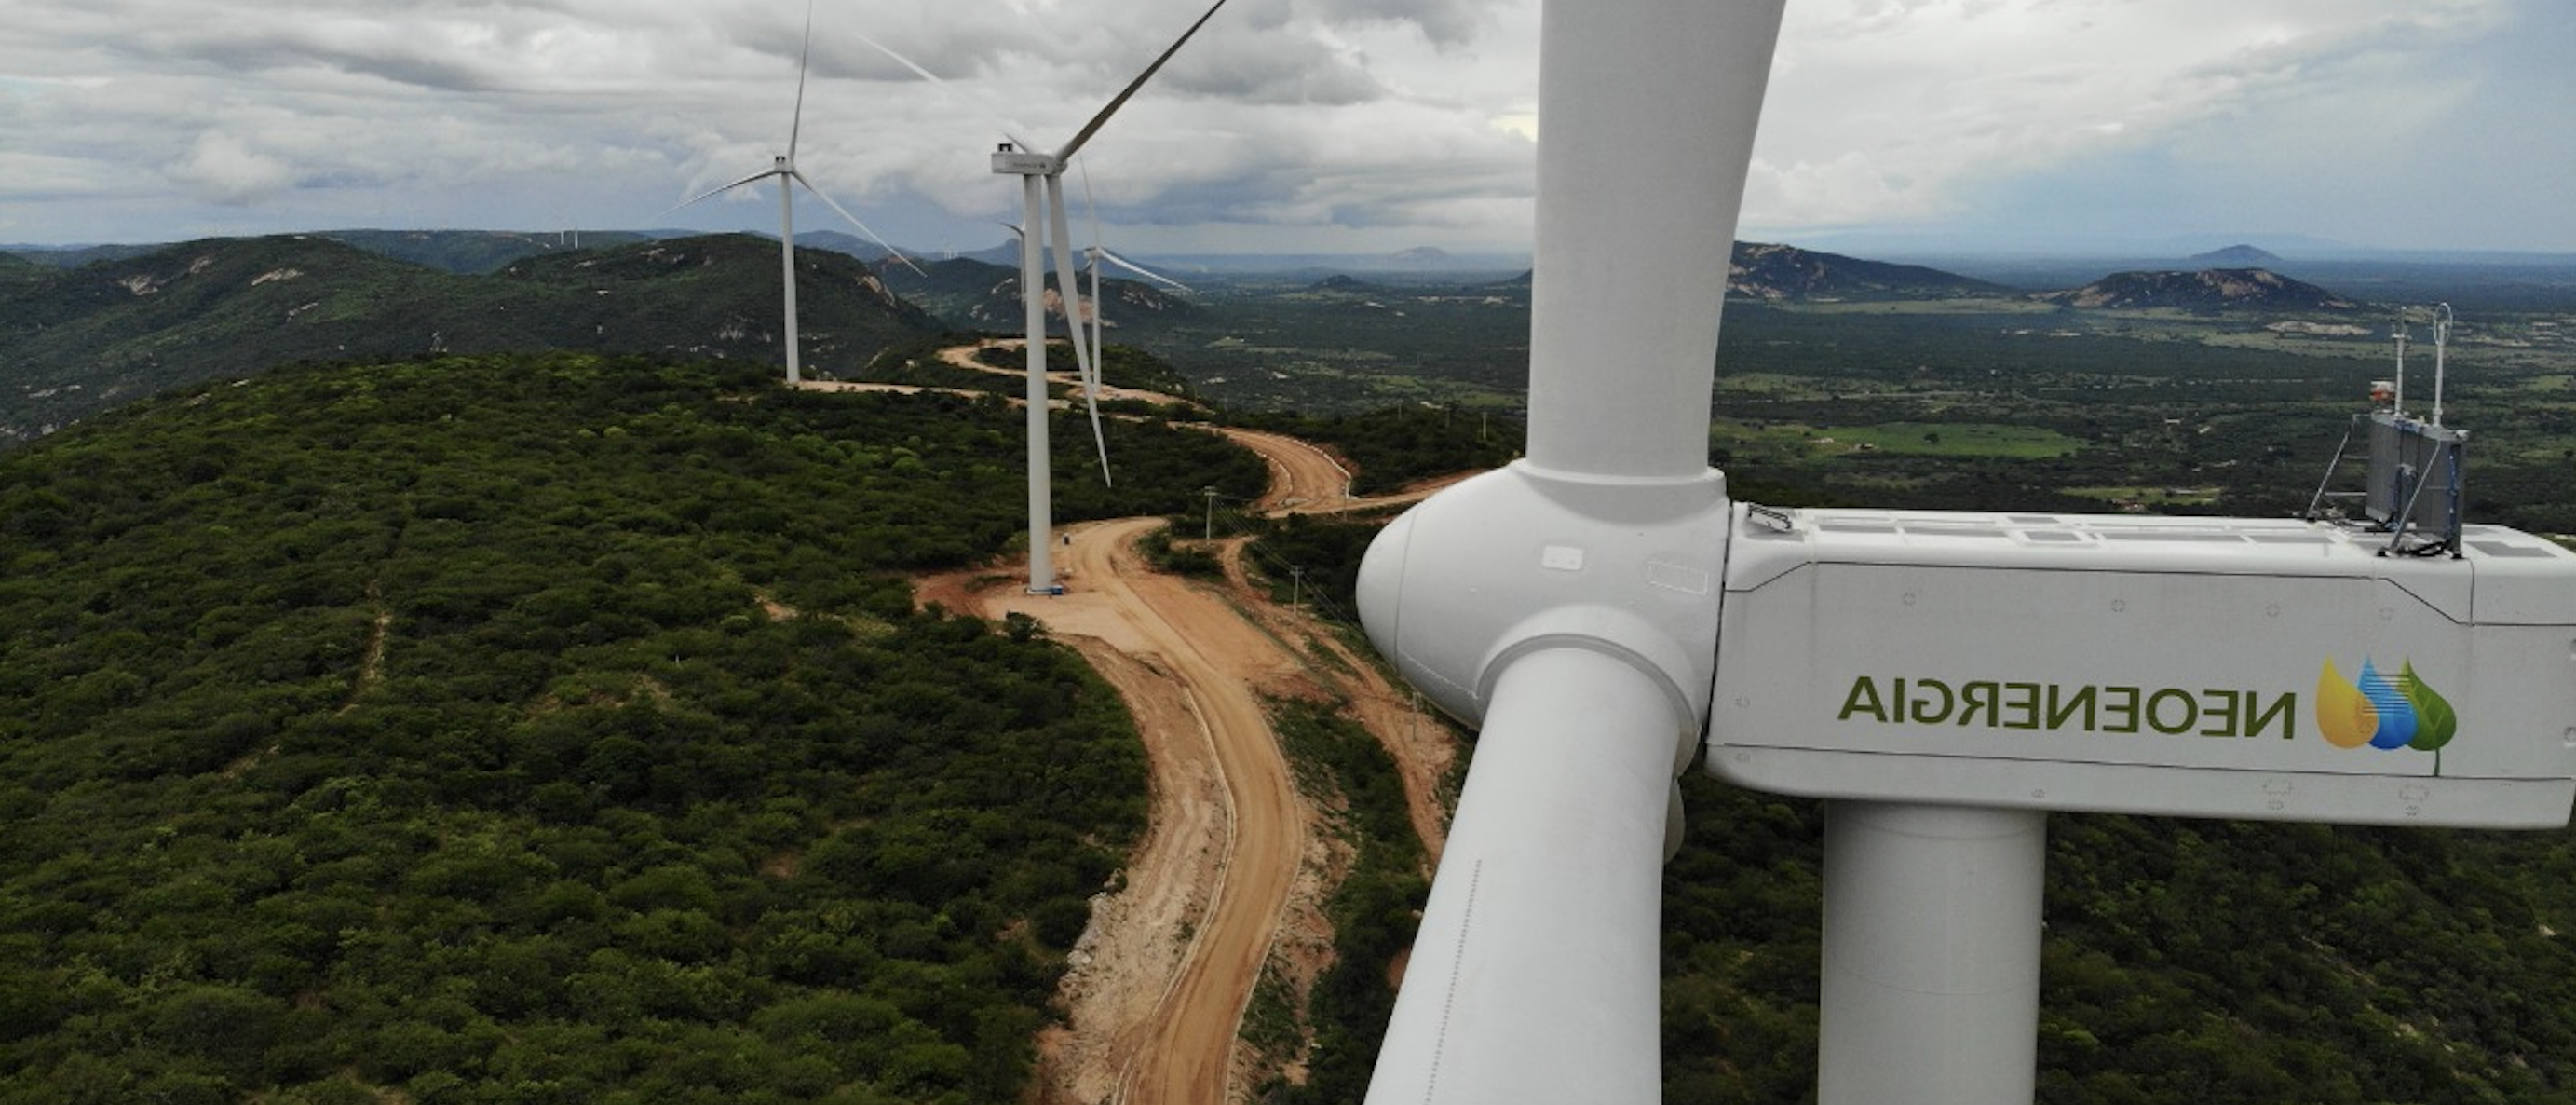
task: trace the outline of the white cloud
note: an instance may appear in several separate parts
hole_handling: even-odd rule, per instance
[[[636,225],[684,195],[763,168],[787,141],[806,6],[791,0],[299,0],[228,8],[215,19],[169,0],[22,0],[0,45],[2,155],[42,176],[0,175],[12,221],[78,240],[168,234],[136,219],[293,229],[399,211],[494,226],[554,221],[569,207],[592,225]],[[2442,136],[2456,162],[2505,166],[2567,165],[2576,135],[2564,126],[2564,60],[2519,40],[2569,22],[2553,0],[1792,0],[1748,194],[1747,231],[1772,234],[1981,219],[2032,183],[2147,160],[2174,174],[2170,193],[2208,204],[2254,203],[2254,182],[2346,172],[2376,135]],[[1364,226],[1386,245],[1514,246],[1527,236],[1537,25],[1535,0],[1233,0],[1085,151],[1106,220],[1132,226],[1140,247],[1218,251],[1250,238],[1358,240]],[[840,0],[817,7],[799,158],[808,175],[898,241],[985,240],[1016,205],[1016,189],[987,170],[997,129],[1060,143],[1202,10],[1203,0]],[[2451,186],[2523,207],[2523,229],[2491,244],[2576,249],[2576,218],[2525,183],[2473,180]],[[2299,220],[2350,225],[2421,192],[2424,178],[2346,181]],[[172,189],[129,210],[84,202],[59,185],[150,180]],[[692,209],[686,225],[764,227],[763,204]],[[945,78],[932,86],[857,36],[879,38]],[[2536,89],[2561,96],[2554,114],[2524,103]],[[2510,136],[2475,124],[2486,118],[2521,120]]]
[[[1934,218],[1958,211],[1989,183],[2174,141],[2177,135],[2218,133],[2207,124],[2225,121],[2232,154],[2253,160],[2308,131],[2290,104],[2382,98],[2394,88],[2355,62],[2487,30],[2504,5],[2482,0],[2161,0],[2153,5],[2009,0],[1822,0],[1790,8],[1758,152],[1761,163],[1746,220],[1787,229]]]
[[[240,206],[264,199],[292,185],[295,174],[283,160],[252,148],[245,140],[225,132],[208,132],[198,137],[190,153],[170,166],[168,175],[216,203]]]

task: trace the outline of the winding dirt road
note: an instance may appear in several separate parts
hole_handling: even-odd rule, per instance
[[[1218,597],[1143,567],[1134,539],[1163,524],[1160,519],[1129,519],[1075,530],[1069,562],[1079,589],[1059,597],[1003,594],[991,607],[1036,616],[1057,634],[1090,636],[1167,675],[1180,686],[1188,717],[1173,717],[1167,710],[1139,711],[1138,724],[1159,729],[1146,744],[1204,744],[1224,801],[1210,838],[1222,841],[1216,879],[1188,936],[1184,959],[1144,1023],[1121,1030],[1112,1051],[1118,1079],[1111,1100],[1133,1104],[1219,1102],[1229,1097],[1235,1031],[1285,910],[1297,874],[1309,817],[1248,674],[1297,666],[1269,638],[1238,617]],[[1153,873],[1130,868],[1130,887],[1149,882]]]
[[[1159,574],[1145,564],[1134,543],[1165,522],[1144,517],[1071,527],[1060,560],[1069,590],[1062,596],[1027,596],[1017,574],[988,571],[924,580],[918,597],[989,618],[1024,612],[1086,657],[1127,701],[1147,752],[1151,794],[1148,832],[1131,856],[1118,892],[1100,895],[1061,992],[1067,1023],[1042,1037],[1042,1102],[1197,1105],[1246,1100],[1251,1089],[1297,1057],[1259,1054],[1237,1040],[1246,1007],[1266,968],[1280,971],[1299,998],[1329,956],[1330,936],[1320,905],[1338,879],[1337,841],[1318,838],[1319,813],[1297,789],[1262,704],[1264,695],[1338,699],[1388,746],[1404,776],[1417,828],[1436,851],[1446,819],[1438,788],[1455,754],[1446,728],[1417,713],[1411,695],[1389,684],[1374,664],[1302,611],[1274,605],[1234,567],[1239,584],[1222,588]]]
[[[1221,543],[1230,585],[1194,583],[1154,572],[1135,547],[1162,519],[1138,518],[1069,527],[1057,561],[1067,594],[1031,597],[1018,582],[1025,574],[1000,566],[920,580],[916,599],[993,619],[1025,613],[1082,655],[1123,695],[1146,749],[1151,793],[1148,830],[1123,869],[1123,886],[1094,898],[1092,921],[1071,958],[1060,996],[1067,1022],[1041,1035],[1040,1101],[1048,1105],[1207,1105],[1244,1100],[1262,1080],[1295,1067],[1301,1056],[1261,1053],[1239,1039],[1244,1013],[1265,971],[1276,972],[1299,1001],[1330,955],[1331,936],[1320,907],[1338,881],[1347,848],[1320,830],[1322,816],[1298,789],[1263,706],[1264,697],[1308,697],[1338,702],[1378,736],[1400,766],[1416,826],[1435,857],[1446,825],[1440,787],[1457,752],[1447,729],[1423,716],[1411,694],[1392,685],[1371,659],[1303,611],[1275,605],[1244,569],[1240,540]],[[1274,515],[1363,509],[1418,499],[1432,488],[1369,501],[1349,497],[1350,471],[1319,446],[1282,435],[1201,424],[1261,454],[1271,467],[1271,486],[1252,508]],[[987,371],[973,356],[981,346],[1016,346],[1017,340],[990,339],[942,351],[946,363]],[[1176,404],[1174,396],[1104,387],[1103,394]]]

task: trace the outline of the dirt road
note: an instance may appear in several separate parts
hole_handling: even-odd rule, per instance
[[[1062,596],[1027,596],[1016,572],[997,567],[922,580],[916,598],[996,620],[1016,611],[1039,619],[1050,635],[1080,651],[1128,703],[1145,746],[1152,790],[1148,830],[1124,869],[1124,886],[1095,898],[1092,921],[1072,956],[1061,993],[1067,1023],[1041,1036],[1040,1100],[1051,1105],[1207,1105],[1241,1100],[1296,1056],[1261,1055],[1238,1040],[1245,1009],[1266,968],[1277,970],[1298,998],[1331,954],[1320,904],[1338,882],[1343,844],[1318,832],[1319,814],[1297,789],[1262,704],[1266,695],[1339,700],[1390,749],[1404,778],[1415,824],[1436,856],[1446,819],[1439,788],[1456,753],[1447,729],[1420,715],[1410,694],[1390,684],[1371,660],[1305,612],[1275,605],[1243,572],[1239,541],[1226,549],[1231,586],[1189,582],[1152,571],[1135,548],[1135,540],[1163,524],[1158,518],[1070,526],[1058,563],[1069,590]],[[1270,464],[1273,483],[1255,507],[1270,514],[1343,510],[1420,497],[1421,492],[1363,503],[1348,499],[1349,472],[1320,447],[1281,435],[1206,426],[1259,452]],[[975,345],[942,351],[949,364],[971,364]]]
[[[952,367],[987,373],[1025,378],[1025,369],[1018,367],[997,367],[977,360],[978,353],[986,349],[1022,350],[1027,342],[1022,338],[985,338],[973,344],[946,347],[939,352],[940,359]],[[1103,400],[1133,399],[1155,404],[1199,408],[1198,402],[1169,394],[1111,385],[1104,378],[1099,389],[1099,397]],[[1057,358],[1051,355],[1046,379],[1053,385],[1075,387],[1079,385],[1077,363],[1069,357]]]
[[[1132,519],[1072,528],[1063,562],[1071,586],[1063,596],[1032,596],[1009,584],[971,597],[987,618],[1024,612],[1082,651],[1127,698],[1146,746],[1155,790],[1151,829],[1126,871],[1126,889],[1100,903],[1066,985],[1071,1030],[1046,1041],[1062,1100],[1203,1105],[1238,1097],[1245,1088],[1232,1083],[1237,1027],[1287,909],[1312,815],[1297,792],[1255,688],[1295,678],[1300,664],[1214,594],[1147,569],[1134,547],[1136,538],[1164,523],[1159,519]]]
[[[1309,442],[1284,435],[1200,423],[1200,428],[1216,432],[1263,456],[1271,473],[1267,492],[1252,505],[1255,511],[1272,514],[1313,513],[1349,509],[1351,472],[1325,450]]]

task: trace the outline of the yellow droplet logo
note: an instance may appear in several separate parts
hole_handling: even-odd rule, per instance
[[[2341,675],[2329,658],[2324,664],[2316,689],[2316,718],[2320,731],[2328,742],[2340,748],[2357,748],[2370,742],[2379,730],[2379,715],[2371,701],[2356,684]]]

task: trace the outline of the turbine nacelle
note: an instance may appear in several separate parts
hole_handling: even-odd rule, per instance
[[[1808,509],[1744,516],[1730,548],[1719,651],[1726,657],[1709,721],[1708,770],[1739,785],[1779,793],[1987,807],[2355,823],[2542,829],[2566,824],[2576,791],[2576,685],[2576,556],[2537,536],[2475,525],[2458,557],[2383,557],[2371,535],[2299,520]]]
[[[998,175],[1052,177],[1060,175],[1066,165],[1064,159],[1054,154],[1025,151],[1010,143],[1003,143],[993,154],[991,159],[992,171]]]

